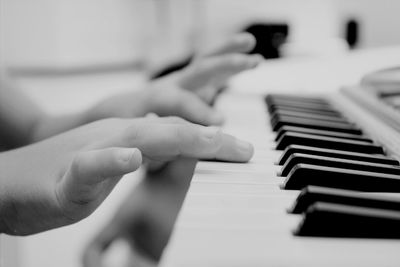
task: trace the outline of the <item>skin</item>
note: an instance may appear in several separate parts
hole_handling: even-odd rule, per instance
[[[223,133],[216,128],[204,126],[222,124],[224,118],[209,105],[229,77],[242,71],[254,68],[260,61],[260,56],[249,56],[241,54],[253,48],[255,41],[250,35],[239,35],[212,51],[200,54],[187,68],[151,83],[141,92],[121,94],[104,100],[83,112],[60,117],[54,117],[44,112],[4,78],[0,81],[0,145],[12,150],[0,153],[0,232],[15,235],[28,235],[75,223],[90,215],[104,200],[123,176],[136,170],[145,162],[148,167],[147,175],[126,202],[126,206],[116,218],[120,223],[109,243],[130,231],[131,243],[151,257],[158,258],[168,238],[191,178],[197,158],[239,162],[246,162],[252,157],[253,148],[250,144]],[[163,234],[152,236],[156,231],[145,232],[142,236],[135,230],[127,229],[124,225],[137,222],[159,229]],[[171,118],[153,118],[131,119],[145,116],[149,111],[162,116],[177,116],[187,119]]]
[[[195,160],[199,158],[224,160],[238,162],[246,162],[253,156],[253,145],[221,132],[218,128],[195,125],[179,118],[145,118],[143,119],[106,119],[89,124],[35,144],[0,154],[1,186],[0,191],[1,203],[0,212],[1,216],[0,231],[12,235],[28,235],[74,223],[90,215],[104,200],[123,176],[139,168],[144,161],[151,165],[151,172],[162,172],[168,162],[173,162],[181,158]]]
[[[134,188],[112,218],[90,242],[84,251],[82,259],[83,266],[88,267],[94,266],[99,267],[106,266],[103,260],[114,243],[121,240],[130,245],[133,259],[129,261],[133,264],[141,261],[151,263],[143,266],[156,266],[169,239],[179,212],[189,187],[196,163],[195,160],[182,158],[168,164],[161,172],[148,172],[145,179],[142,180],[139,185]]]
[[[138,186],[133,189],[124,202],[109,221],[88,244],[82,256],[82,262],[85,267],[98,267],[105,266],[104,259],[110,247],[117,241],[122,240],[129,244],[132,251],[132,255],[136,255],[135,263],[138,259],[143,259],[148,264],[156,266],[169,239],[176,219],[190,184],[196,163],[193,159],[181,158],[167,164],[160,172],[153,172],[149,170]],[[243,52],[250,50],[254,45],[254,40],[245,34],[234,38],[206,55],[209,59],[200,65],[196,63],[185,70],[180,79],[181,87],[187,88],[189,92],[197,94],[203,102],[208,103],[214,98],[218,90],[233,73],[239,72],[240,68],[233,71],[225,65],[237,66],[239,62],[243,60],[242,56],[230,57],[232,51]],[[211,114],[197,119],[192,116],[186,116],[199,123],[206,124],[219,124],[223,123],[223,117],[217,114],[207,107],[203,109],[203,114]],[[221,75],[216,79],[212,72],[219,69],[228,71],[216,71]],[[194,108],[194,110],[202,110],[202,106]],[[233,64],[227,62],[230,60],[237,62]],[[221,55],[226,61],[221,62]],[[221,67],[212,67],[220,64]],[[199,92],[196,88],[202,88]],[[246,46],[246,37],[248,42]]]
[[[224,120],[223,115],[214,110],[209,104],[229,77],[243,71],[256,67],[261,60],[258,55],[252,56],[242,54],[255,46],[255,39],[249,34],[240,34],[210,52],[205,52],[198,56],[189,66],[182,70],[152,82],[146,88],[139,92],[131,92],[119,94],[108,98],[83,112],[55,117],[47,114],[18,90],[15,86],[0,79],[0,129],[0,144],[9,148],[14,148],[33,143],[93,121],[108,118],[133,118],[142,117],[151,112],[155,113],[160,116],[178,116],[195,123],[203,125],[221,125]]]

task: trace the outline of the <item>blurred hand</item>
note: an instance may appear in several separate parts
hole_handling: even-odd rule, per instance
[[[144,180],[136,187],[121,206],[109,223],[104,227],[87,247],[83,254],[83,262],[85,267],[99,267],[104,266],[103,259],[107,251],[115,241],[123,240],[131,245],[132,254],[140,255],[145,258],[154,262],[158,262],[168,241],[191,180],[196,163],[194,159],[183,159],[181,158],[168,164],[162,171],[156,172],[148,173]]]
[[[182,70],[152,82],[149,87],[140,92],[136,92],[121,94],[105,100],[97,105],[89,111],[87,116],[89,121],[110,117],[121,117],[125,118],[134,117],[141,117],[150,112],[153,112],[161,116],[179,116],[197,124],[208,125],[218,125],[222,124],[224,119],[222,115],[210,107],[211,102],[222,87],[230,77],[240,72],[256,67],[262,59],[259,55],[251,55],[242,54],[254,48],[255,40],[253,36],[249,34],[239,34],[213,51],[204,53],[195,58],[189,66]]]
[[[203,158],[245,162],[251,158],[253,149],[251,145],[226,134],[215,128],[196,125],[177,118],[148,118],[146,119],[108,119],[95,122],[35,144],[23,148],[0,154],[0,204],[0,231],[14,235],[27,235],[73,223],[85,218],[95,210],[109,194],[122,176],[139,168],[142,162],[142,158],[153,166],[152,170],[163,170],[165,163],[180,157],[197,159]]]

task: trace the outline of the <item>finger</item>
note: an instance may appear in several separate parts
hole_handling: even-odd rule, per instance
[[[228,73],[235,74],[245,70],[254,68],[260,63],[262,59],[260,55],[255,55],[233,54],[226,54],[228,55],[216,56],[204,61],[203,66],[199,67],[205,72],[218,73]]]
[[[213,51],[203,53],[202,52],[203,56],[213,56],[226,54],[233,53],[245,53],[251,51],[254,47],[256,43],[256,39],[255,38],[252,34],[246,33],[240,33],[235,35],[227,41],[212,50]]]
[[[118,176],[121,176],[136,170],[141,166],[142,160],[141,152],[135,148],[106,148],[108,149],[96,150],[82,153],[75,157],[71,167],[72,173],[78,183],[77,186],[82,183],[89,185],[102,182],[107,179]]]
[[[155,113],[149,112],[151,113],[146,114],[146,116],[145,117],[149,119],[156,119],[160,117]]]
[[[222,125],[224,121],[224,116],[219,112],[210,106],[195,94],[189,91],[185,91],[181,90],[181,96],[177,100],[177,114],[173,114],[180,117],[181,117],[194,123],[208,126],[209,125]]]
[[[95,150],[78,154],[74,159],[67,173],[60,182],[56,192],[59,203],[64,208],[66,213],[72,218],[84,218],[98,206],[108,195],[122,176],[139,168],[142,162],[141,152],[135,148],[108,148],[101,150]],[[82,208],[84,206],[89,208]]]
[[[236,74],[246,70],[254,68],[262,61],[262,57],[258,55],[230,54],[217,56],[199,61],[195,68],[189,68],[181,78],[180,85],[184,88],[192,90],[203,87],[203,86],[215,83],[217,88],[225,83],[227,79]]]
[[[112,224],[108,224],[105,228],[100,231],[94,239],[89,244],[84,250],[82,256],[82,265],[85,267],[103,267],[103,256],[112,243],[118,238],[118,231],[117,227],[113,226]]]
[[[158,115],[154,115],[154,117],[151,116],[151,117],[146,116],[146,119],[151,122],[169,124],[189,124],[190,122],[180,117],[175,116],[159,117]],[[150,113],[153,114],[155,113]],[[173,113],[172,111],[171,113]]]
[[[145,157],[151,160],[167,161],[179,157],[214,159],[237,162],[248,162],[254,153],[253,147],[250,143],[237,139],[230,135],[223,133],[218,129],[214,127],[207,127],[191,124],[148,124],[140,127],[134,126],[130,127],[124,132],[124,136],[111,139],[111,143],[120,146],[133,146],[137,147],[141,150]]]

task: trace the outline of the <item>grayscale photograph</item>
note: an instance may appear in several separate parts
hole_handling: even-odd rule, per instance
[[[0,267],[377,267],[399,267],[400,261],[400,1],[393,0],[0,0]]]

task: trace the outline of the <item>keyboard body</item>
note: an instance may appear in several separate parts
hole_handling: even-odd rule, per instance
[[[199,162],[178,218],[169,243],[164,252],[160,265],[165,267],[196,266],[281,266],[285,267],[320,266],[400,266],[400,239],[342,238],[314,237],[300,237],[293,234],[301,219],[300,215],[288,214],[287,209],[291,207],[300,191],[295,190],[281,190],[283,178],[276,175],[281,168],[275,164],[282,152],[276,150],[275,134],[271,128],[263,95],[234,93],[222,96],[216,107],[226,114],[227,120],[223,130],[252,142],[255,147],[255,155],[249,164],[240,164],[213,162]],[[384,147],[388,154],[395,158],[400,159],[400,134],[378,114],[384,113],[372,96],[358,88],[339,92],[323,96],[347,117],[356,122],[364,132]],[[385,110],[391,114],[393,110]]]

